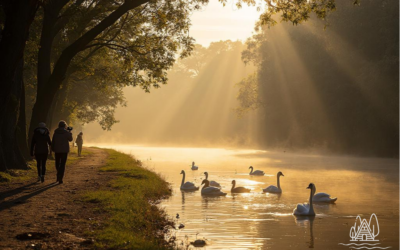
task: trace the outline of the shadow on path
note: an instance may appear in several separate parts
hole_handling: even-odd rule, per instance
[[[8,209],[17,205],[22,204],[27,202],[27,200],[45,191],[58,185],[57,181],[44,186],[40,186],[39,188],[32,190],[32,192],[20,197],[6,201],[0,203],[0,212],[6,209]],[[26,185],[27,186],[31,186],[32,184],[33,183]],[[20,191],[15,194],[18,194],[22,192],[23,191]],[[16,190],[18,189],[14,189],[14,190],[8,192],[11,192]],[[13,195],[11,195],[6,196],[9,197]],[[26,189],[25,187],[24,191]]]
[[[20,187],[14,189],[1,192],[0,193],[0,201],[5,199],[6,198],[16,195],[25,191],[31,189],[31,187],[35,185],[39,185],[41,183],[37,181],[35,181],[33,182]]]

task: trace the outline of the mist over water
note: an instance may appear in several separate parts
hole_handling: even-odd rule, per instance
[[[186,227],[173,233],[181,242],[192,241],[197,238],[207,240],[207,249],[294,249],[306,249],[310,247],[317,249],[345,249],[339,243],[349,243],[349,232],[357,215],[369,219],[370,214],[375,213],[378,217],[380,228],[379,240],[382,246],[390,246],[394,249],[398,248],[399,181],[398,160],[373,158],[337,157],[246,149],[202,148],[152,147],[129,145],[96,145],[104,147],[110,147],[129,154],[142,161],[144,166],[164,176],[171,186],[173,193],[171,198],[161,203],[169,215],[178,224],[183,223]],[[301,218],[291,215],[297,203],[308,202],[309,192],[306,188],[311,181],[315,184],[318,192],[325,192],[339,199],[335,204],[313,204],[317,214],[315,218]],[[186,171],[186,181],[192,181],[199,187],[204,177],[203,172],[207,171],[210,179],[220,183],[223,191],[229,194],[225,197],[202,197],[199,191],[188,193],[179,189],[182,178],[181,169]],[[285,174],[281,179],[281,186],[283,191],[281,195],[262,193],[262,189],[270,185],[276,185],[276,174],[279,170]],[[230,194],[232,179],[236,179],[237,185],[253,189],[250,194]],[[251,164],[255,168],[266,172],[266,176],[249,176],[248,168]],[[193,160],[199,167],[199,171],[192,171],[190,165]],[[179,212],[180,220],[174,219]]]

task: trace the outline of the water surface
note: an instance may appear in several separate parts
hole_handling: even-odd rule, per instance
[[[289,152],[274,152],[255,150],[242,150],[215,148],[184,148],[132,146],[107,146],[132,155],[139,159],[149,168],[161,174],[171,184],[173,191],[172,197],[161,204],[170,216],[176,220],[178,225],[182,223],[186,227],[173,233],[180,241],[185,243],[198,239],[206,239],[207,243],[206,249],[350,249],[349,246],[339,245],[339,243],[350,244],[349,233],[357,215],[369,220],[371,214],[375,213],[379,221],[380,233],[377,237],[379,246],[399,249],[399,161],[395,159],[361,158],[294,154]],[[309,192],[306,188],[311,181],[315,184],[318,192],[325,192],[339,198],[335,204],[315,205],[316,218],[297,218],[291,214],[297,203],[308,202]],[[229,194],[225,197],[201,197],[200,191],[189,193],[181,192],[179,188],[182,179],[181,170],[186,171],[186,180],[200,185],[204,177],[203,172],[208,171],[210,180],[218,181],[222,186],[222,190]],[[280,170],[285,176],[281,178],[281,186],[283,191],[281,195],[262,193],[262,189],[270,185],[276,185],[276,174]],[[242,186],[253,189],[250,194],[238,194],[234,195],[230,194],[231,182],[234,178],[238,186]],[[266,176],[250,176],[248,168],[250,165],[265,172]],[[199,167],[199,171],[192,171],[190,165],[193,160]],[[177,213],[181,216],[178,220],[174,218]]]

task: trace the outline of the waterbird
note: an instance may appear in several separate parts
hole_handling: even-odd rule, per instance
[[[264,193],[282,193],[282,190],[280,186],[280,176],[284,176],[282,172],[280,170],[277,174],[277,186],[271,185],[264,189],[263,190]]]
[[[236,183],[236,181],[234,180],[232,180],[232,185],[231,192],[234,193],[248,193],[252,190],[244,187],[235,187]]]
[[[315,194],[316,188],[314,184],[312,183],[310,183],[308,187],[305,189],[310,189],[310,193],[309,204],[297,204],[297,206],[293,211],[293,215],[302,216],[315,216],[315,213],[313,207],[313,195]]]
[[[176,215],[176,219],[179,219],[180,217],[178,212]]]
[[[198,166],[195,166],[195,162],[193,160],[191,169],[194,170],[198,170]]]
[[[185,225],[181,223],[178,228],[181,229],[185,227]]]
[[[214,187],[218,187],[221,188],[221,185],[217,182],[210,180],[209,181],[209,185]],[[208,179],[208,172],[204,172],[206,179],[207,181]]]
[[[255,170],[253,173],[253,167],[251,166],[248,168],[251,169],[251,172],[248,174],[253,175],[261,175],[259,176],[263,175],[261,176],[265,175],[264,171],[259,170]]]
[[[186,182],[185,184],[185,172],[183,169],[180,174],[183,174],[183,176],[181,184],[180,189],[186,191],[194,191],[199,190],[199,187],[196,187],[194,183],[190,182]]]
[[[321,192],[320,193],[316,193],[313,197],[313,201],[319,203],[335,203],[335,202],[337,199],[337,197],[331,198],[330,194],[325,193]]]
[[[204,183],[204,185],[201,190],[201,195],[212,196],[225,196],[228,194],[223,192],[219,189],[220,188],[214,187],[209,186],[209,181],[206,179],[205,178],[202,182],[202,186]]]

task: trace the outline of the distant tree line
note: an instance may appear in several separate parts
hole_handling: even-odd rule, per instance
[[[264,146],[291,149],[305,149],[309,148],[326,150],[331,152],[386,157],[398,157],[399,147],[399,1],[382,1],[364,0],[360,7],[354,8],[347,2],[338,2],[338,10],[329,17],[325,32],[320,32],[326,23],[321,24],[320,20],[313,20],[298,28],[285,24],[270,29],[266,28],[247,42],[247,48],[241,56],[246,63],[254,63],[258,68],[256,73],[247,77],[239,83],[240,87],[239,99],[241,103],[239,111],[257,110],[261,121],[259,143]],[[288,41],[287,44],[278,41]]]

